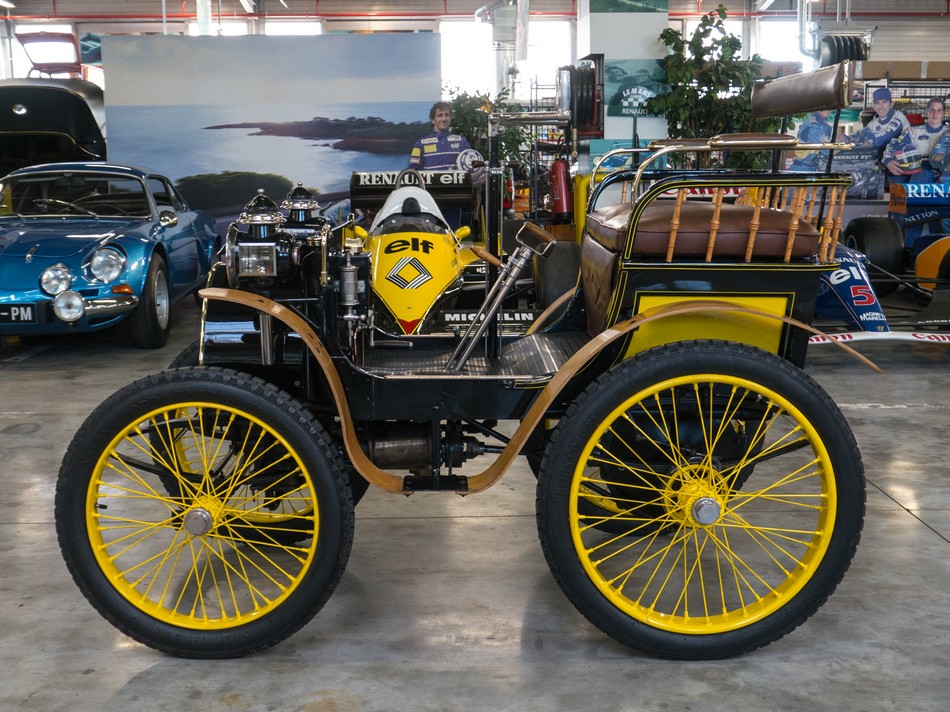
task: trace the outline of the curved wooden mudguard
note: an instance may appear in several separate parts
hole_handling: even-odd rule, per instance
[[[468,478],[468,489],[457,493],[463,495],[483,491],[498,481],[520,452],[530,434],[540,422],[558,394],[589,361],[608,345],[642,325],[676,315],[714,311],[750,314],[779,320],[817,335],[827,336],[810,326],[793,319],[750,308],[716,302],[695,301],[668,305],[645,312],[606,330],[592,339],[573,355],[553,377],[537,397],[502,452],[484,471]],[[369,482],[388,492],[402,494],[413,493],[404,489],[403,477],[382,470],[371,461],[359,443],[343,385],[330,356],[316,333],[300,314],[267,298],[239,290],[205,287],[198,292],[200,297],[235,303],[267,313],[284,323],[304,340],[323,372],[337,408],[346,451],[355,470]],[[879,367],[846,345],[835,341],[838,346],[879,373]]]

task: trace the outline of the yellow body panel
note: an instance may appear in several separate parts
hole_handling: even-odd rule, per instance
[[[920,279],[938,277],[939,268],[943,259],[945,254],[950,250],[950,235],[933,243],[920,252],[915,261],[915,275]],[[926,289],[936,289],[936,282],[926,282],[920,281],[920,286]]]
[[[367,247],[372,254],[372,283],[375,294],[390,312],[405,335],[414,333],[442,294],[458,280],[463,268],[477,259],[470,249],[459,249],[453,235],[411,232],[370,236]]]
[[[712,312],[708,313],[688,313],[663,319],[661,323],[646,323],[636,332],[626,354],[626,358],[659,345],[694,339],[723,339],[753,345],[774,353],[778,353],[784,325],[782,321],[746,312]],[[642,294],[638,301],[638,313],[677,304],[694,302],[700,297],[703,301],[734,305],[765,312],[781,317],[787,316],[790,311],[790,302],[794,295],[789,294],[714,296],[678,293],[674,294]]]

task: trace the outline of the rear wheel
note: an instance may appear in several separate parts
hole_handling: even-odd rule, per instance
[[[705,341],[663,346],[624,362],[599,378],[578,398],[559,423],[546,452],[538,484],[537,515],[542,548],[556,580],[577,609],[609,636],[652,655],[678,659],[715,659],[745,653],[777,639],[801,624],[824,603],[848,569],[861,533],[865,500],[863,469],[854,438],[834,403],[808,375],[774,355],[739,344]]]
[[[900,227],[893,219],[882,217],[864,217],[851,220],[845,230],[845,245],[865,254],[871,264],[892,275],[900,276],[904,270],[904,242]],[[877,296],[885,296],[894,292],[899,285],[896,281],[872,269],[869,275]]]
[[[103,617],[132,638],[169,654],[199,658],[228,658],[259,651],[288,637],[313,617],[325,603],[341,577],[352,544],[354,519],[346,472],[338,450],[320,426],[294,399],[271,385],[242,373],[220,369],[165,371],[128,386],[102,403],[77,433],[66,454],[56,486],[56,524],[62,554],[79,588]]]

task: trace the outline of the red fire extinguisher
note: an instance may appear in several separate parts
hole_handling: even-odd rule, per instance
[[[569,177],[568,164],[566,158],[556,158],[551,163],[548,176],[551,199],[552,220],[556,223],[570,223],[572,216],[572,206],[573,202]]]

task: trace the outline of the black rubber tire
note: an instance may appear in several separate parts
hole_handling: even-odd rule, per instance
[[[143,379],[113,394],[89,416],[70,444],[59,473],[55,498],[55,518],[59,543],[68,568],[84,596],[114,626],[139,642],[172,655],[194,658],[232,658],[260,651],[287,638],[308,622],[326,602],[342,576],[353,542],[354,514],[345,467],[338,450],[317,421],[292,397],[260,379],[228,369],[199,368],[163,372]],[[205,477],[199,488],[182,479],[179,496],[164,494],[158,478],[174,476],[180,465],[150,444],[157,436],[171,443],[192,438],[193,447],[205,453]],[[307,543],[288,547],[269,535],[291,521],[310,528]],[[234,495],[241,487],[261,493],[254,502]]]
[[[746,653],[778,639],[804,622],[827,600],[849,567],[859,540],[864,517],[865,485],[860,453],[843,416],[827,394],[806,373],[774,355],[749,346],[722,341],[694,341],[658,347],[619,364],[598,378],[578,397],[556,427],[544,457],[537,489],[537,519],[541,545],[554,577],[570,601],[593,624],[618,641],[651,655],[673,659],[718,659]],[[632,475],[648,473],[631,496],[639,508],[645,500],[654,511],[633,510],[614,519],[627,522],[627,534],[603,533],[578,506],[589,497],[591,479],[603,462],[624,465]],[[748,458],[722,470],[706,444],[740,426],[753,434]],[[745,467],[755,465],[740,491],[735,481]],[[683,423],[699,423],[699,437],[690,436]],[[665,458],[665,470],[649,464]]]
[[[194,367],[199,365],[199,341],[195,340],[181,351],[169,365],[167,369],[187,368]],[[354,505],[359,503],[367,491],[369,486],[368,481],[357,473],[350,465],[348,461],[346,461],[351,490],[352,497]]]
[[[164,259],[159,254],[152,254],[142,295],[139,304],[129,317],[129,326],[134,343],[140,348],[153,349],[163,347],[168,339],[170,328],[171,297],[168,276],[168,270]]]
[[[903,236],[899,225],[894,220],[884,217],[862,217],[851,220],[845,228],[844,244],[865,254],[871,264],[891,274],[900,277],[904,271],[905,254]],[[885,296],[894,292],[900,284],[871,268],[869,275],[877,296]]]
[[[196,339],[183,349],[170,363],[168,367],[169,370],[179,368],[191,367],[199,365],[199,355],[200,343]]]

